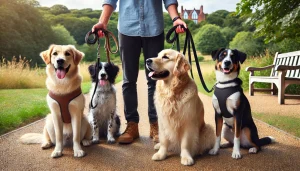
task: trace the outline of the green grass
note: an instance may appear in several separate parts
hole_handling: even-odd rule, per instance
[[[5,133],[11,130],[26,124],[34,121],[40,118],[45,116],[49,111],[48,107],[46,103],[46,95],[48,91],[45,89],[6,89],[4,90],[0,90],[0,98],[1,96],[0,103],[0,135]]]
[[[300,118],[297,118],[289,116],[284,116],[273,114],[269,114],[253,113],[253,117],[254,117],[267,123],[273,126],[281,129],[289,133],[298,137],[300,137]]]
[[[46,102],[46,97],[48,90],[44,88],[37,89],[0,89],[0,135],[1,135],[19,127],[20,127],[44,117],[50,112]],[[88,93],[91,87],[91,82],[82,82],[82,91],[84,94]],[[119,75],[116,80],[116,83],[122,80],[122,76]]]

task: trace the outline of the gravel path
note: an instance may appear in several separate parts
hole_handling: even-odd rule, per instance
[[[84,148],[88,155],[83,158],[73,158],[72,147],[65,147],[61,158],[55,159],[49,158],[53,148],[46,150],[41,150],[40,145],[25,145],[21,144],[17,141],[19,137],[25,133],[32,132],[41,133],[44,124],[44,120],[38,121],[30,125],[17,130],[0,137],[0,170],[8,170],[12,171],[21,170],[126,170],[216,170],[300,170],[300,140],[275,129],[260,121],[256,121],[260,137],[272,135],[278,143],[263,147],[261,152],[257,154],[248,154],[246,150],[242,150],[243,159],[239,160],[235,160],[231,158],[232,148],[221,149],[219,156],[212,156],[206,155],[196,157],[195,165],[189,167],[180,165],[180,156],[170,153],[167,159],[163,161],[157,162],[151,160],[152,155],[156,152],[152,149],[154,144],[149,137],[149,125],[147,115],[147,101],[145,101],[147,93],[147,88],[144,72],[140,72],[138,85],[140,122],[139,127],[141,137],[134,143],[130,145],[108,144],[103,139],[100,144]],[[259,110],[266,112],[276,107],[276,111],[280,114],[282,110],[288,110],[277,104],[277,99],[259,95],[250,98],[250,102],[254,111]],[[204,104],[206,122],[214,125],[214,112],[211,103],[211,98],[205,95],[199,94]],[[118,108],[122,124],[121,131],[125,130],[125,124],[123,112],[123,106],[121,88],[121,83],[116,85],[117,89]],[[294,109],[299,107],[299,101],[292,104],[287,103]],[[270,104],[269,108],[265,105],[264,101]],[[296,110],[289,109],[293,111],[300,111]]]

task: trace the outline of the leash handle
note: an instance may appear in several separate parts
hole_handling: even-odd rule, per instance
[[[191,45],[192,47],[192,48],[194,56],[197,69],[200,80],[204,89],[209,93],[213,91],[215,87],[211,87],[213,88],[209,90],[206,85],[202,74],[199,62],[197,55],[195,46],[191,33],[188,28],[186,28],[182,25],[176,25],[169,30],[166,35],[166,41],[169,43],[174,43],[176,39],[177,51],[181,52],[180,51],[179,36],[177,32],[176,34],[176,28],[179,26],[185,29],[186,35],[184,47],[183,52],[184,56],[186,53],[187,48],[188,50],[188,57],[190,65],[192,66],[191,51],[190,52]],[[191,76],[194,80],[193,71],[192,73],[192,68],[191,66],[190,74],[191,72]],[[170,38],[173,32],[174,34],[174,35],[171,40]]]
[[[95,32],[90,31],[86,34],[85,38],[85,42],[88,44],[95,44],[97,41],[100,47],[100,40],[98,35],[98,31],[100,30],[104,33],[105,37],[105,43],[104,47],[106,51],[106,54],[108,63],[110,63],[110,54],[116,54],[118,52],[119,48],[118,42],[116,38],[113,33],[107,30],[104,29],[97,29],[93,31]],[[116,46],[116,50],[114,51],[111,50],[110,40],[110,36],[112,38]],[[93,38],[91,40],[90,38],[92,34],[93,36]],[[99,52],[99,49],[98,50]]]

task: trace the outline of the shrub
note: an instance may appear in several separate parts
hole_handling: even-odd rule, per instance
[[[236,34],[236,35],[230,43],[229,47],[232,49],[237,49],[245,53],[249,56],[258,56],[264,53],[265,46],[262,38],[254,38],[253,33],[249,32],[240,32]]]
[[[215,25],[208,24],[199,29],[199,30],[195,37],[195,40],[194,40],[196,48],[204,55],[210,54],[212,50],[218,49],[222,47],[226,47],[226,41],[220,30],[220,27],[219,27]]]

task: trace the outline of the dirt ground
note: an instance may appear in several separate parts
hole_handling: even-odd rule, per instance
[[[147,86],[144,72],[140,72],[138,83],[138,90],[140,121],[139,126],[140,138],[134,143],[130,145],[122,145],[116,144],[110,145],[103,139],[100,144],[82,148],[87,152],[87,156],[80,158],[73,158],[72,147],[68,146],[64,148],[63,155],[61,158],[53,159],[50,156],[53,148],[46,150],[42,150],[39,144],[31,145],[23,145],[18,142],[18,138],[25,133],[32,132],[41,133],[44,123],[43,119],[27,126],[4,135],[0,137],[0,170],[7,170],[11,171],[24,170],[273,170],[299,170],[300,166],[300,140],[262,122],[255,120],[259,133],[260,137],[269,136],[273,136],[277,142],[268,146],[264,146],[258,154],[249,154],[246,149],[241,150],[243,158],[239,160],[231,159],[232,148],[221,149],[219,155],[215,156],[204,155],[195,157],[195,164],[192,166],[184,166],[180,164],[180,156],[170,152],[166,160],[158,162],[152,161],[151,158],[155,151],[153,148],[154,143],[149,137],[149,124],[147,114]],[[278,105],[276,97],[261,95],[256,95],[249,98],[253,111],[276,112],[281,114],[289,112],[291,113],[299,111],[300,101],[291,101],[287,100],[286,105]],[[204,104],[205,112],[205,119],[208,124],[214,125],[214,113],[211,102],[211,97],[199,93],[199,95]],[[121,132],[125,129],[126,123],[123,112],[123,103],[121,83],[117,84],[118,113],[121,117]]]

